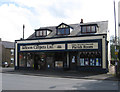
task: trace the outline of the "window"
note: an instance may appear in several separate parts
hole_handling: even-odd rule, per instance
[[[11,55],[14,55],[14,51],[15,50],[11,49]]]
[[[96,66],[101,67],[102,65],[101,56],[100,52],[81,52],[80,55],[80,66],[93,66],[98,67]]]
[[[44,37],[50,34],[51,31],[52,33],[52,30],[48,29],[39,29],[35,30],[35,36],[38,37]]]
[[[70,29],[68,28],[60,28],[58,29],[57,30],[57,35],[69,35],[70,33]]]
[[[14,58],[11,58],[11,64],[13,64],[14,60]]]
[[[70,26],[64,23],[62,23],[56,27],[56,35],[69,35],[71,32],[73,28]]]
[[[96,33],[97,30],[96,29],[97,26],[95,25],[85,25],[87,26],[84,25],[82,26],[81,27],[81,33]]]
[[[47,36],[47,30],[42,30],[40,31],[36,31],[36,35],[37,37],[42,36]]]

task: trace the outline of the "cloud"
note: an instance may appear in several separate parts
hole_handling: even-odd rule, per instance
[[[0,7],[0,21],[1,19],[0,24],[1,26],[2,24],[0,36],[5,40],[9,40],[14,41],[16,39],[20,39],[22,36],[22,25],[25,24],[26,26],[26,30],[32,31],[32,29],[29,18],[29,16],[31,16],[30,18],[34,18],[33,17],[32,13],[28,10],[20,7],[14,6],[16,5],[12,4],[7,5],[9,4],[5,4],[1,6]],[[28,34],[30,35],[29,32]],[[28,36],[27,34],[26,36]]]
[[[79,23],[82,17],[84,20],[84,22],[91,22],[100,21],[109,20],[110,28],[108,29],[114,30],[114,24],[113,5],[113,1],[111,0],[35,0],[37,1],[31,0],[3,0],[5,1],[0,1],[0,23],[2,26],[2,33],[0,33],[0,36],[5,40],[9,40],[13,41],[16,39],[20,39],[22,36],[22,25],[25,24],[25,36],[26,38],[34,32],[34,29],[37,29],[44,26],[56,26],[60,24],[62,22],[64,22],[68,24],[77,23]],[[6,34],[8,33],[9,35]]]

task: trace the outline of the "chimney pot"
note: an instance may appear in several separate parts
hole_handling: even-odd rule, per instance
[[[83,19],[82,18],[80,23],[83,23]]]

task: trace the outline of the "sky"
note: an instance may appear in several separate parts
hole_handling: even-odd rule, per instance
[[[108,26],[108,30],[110,31],[110,35],[114,35],[114,11],[113,0],[0,0],[0,39],[1,37],[3,41],[13,41],[18,40],[23,37],[23,23],[25,26],[25,38],[29,37],[35,30],[35,29],[39,29],[40,27],[53,26],[57,26],[61,23],[63,22],[67,24],[71,24],[80,23],[81,18],[83,19],[84,23],[90,22],[103,21],[108,21],[109,25]],[[115,0],[116,4],[116,16],[117,14],[117,2],[120,0]]]

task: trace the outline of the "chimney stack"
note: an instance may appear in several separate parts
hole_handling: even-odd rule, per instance
[[[80,23],[83,23],[83,19],[82,18]]]

